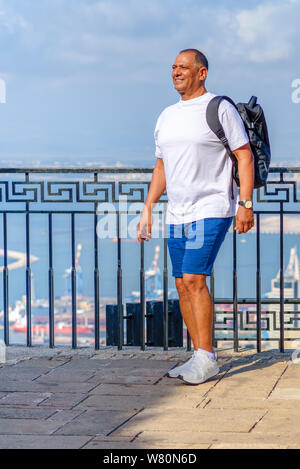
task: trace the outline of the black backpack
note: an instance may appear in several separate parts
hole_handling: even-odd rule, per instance
[[[254,96],[251,97],[248,103],[239,103],[236,105],[228,96],[215,96],[209,103],[207,107],[206,116],[207,122],[210,128],[222,142],[226,149],[232,161],[232,184],[231,186],[232,198],[234,198],[233,191],[233,178],[239,187],[239,180],[237,159],[231,150],[218,116],[218,109],[221,102],[224,99],[230,102],[238,111],[243,121],[249,140],[254,159],[255,174],[254,179],[254,188],[265,186],[267,179],[271,156],[270,145],[266,121],[262,107],[257,102],[257,98]]]

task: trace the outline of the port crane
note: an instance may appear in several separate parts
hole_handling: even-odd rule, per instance
[[[82,247],[82,243],[78,243],[77,246],[75,261],[76,277],[76,284],[77,296],[81,297],[82,295],[83,297],[82,273],[82,269],[79,263],[80,257],[81,257]],[[66,292],[66,296],[71,296],[71,290],[72,292],[71,283],[72,266],[71,266],[65,270],[65,273],[63,277],[65,278],[66,286],[65,288]]]

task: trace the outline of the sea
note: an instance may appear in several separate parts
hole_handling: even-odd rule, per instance
[[[48,221],[46,215],[31,215],[30,228],[30,253],[38,259],[31,264],[33,289],[35,298],[47,298],[48,292],[48,271],[49,267],[48,244]],[[55,297],[61,297],[68,293],[68,280],[63,277],[72,264],[71,241],[71,225],[70,216],[63,214],[53,215],[53,251],[54,283]],[[246,298],[255,298],[256,292],[256,235],[249,233],[237,235],[237,264],[238,296]],[[82,296],[93,297],[94,256],[94,240],[93,219],[92,215],[76,215],[75,244],[82,243],[82,248],[79,262],[82,270]],[[115,297],[117,293],[117,243],[111,239],[99,239],[99,251],[100,293],[101,297]],[[233,232],[228,232],[219,253],[214,266],[215,280],[215,297],[220,298],[232,298],[233,286]],[[266,234],[262,233],[260,239],[261,275],[262,295],[271,290],[271,281],[277,274],[280,267],[280,238],[278,233]],[[133,239],[122,239],[121,244],[122,287],[124,296],[129,296],[133,290],[139,290],[141,250],[139,243]],[[25,221],[25,216],[12,214],[8,216],[8,250],[26,252]],[[26,268],[22,267],[9,271],[9,301],[12,306],[26,293]],[[162,238],[153,238],[148,242],[144,242],[145,269],[149,269],[154,258],[156,245],[160,245],[160,255],[158,261],[159,268],[163,273],[163,253],[164,243]],[[284,234],[284,249],[285,267],[288,261],[290,249],[296,246],[300,254],[300,236],[296,234]],[[175,288],[169,256],[168,254],[169,288]],[[3,282],[0,282],[0,310],[3,309]],[[1,242],[0,247],[3,248],[2,223],[0,223]],[[3,265],[3,257],[0,256],[0,265]],[[14,258],[7,261],[13,262]]]

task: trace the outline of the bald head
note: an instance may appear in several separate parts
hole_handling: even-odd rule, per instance
[[[190,48],[188,49],[181,50],[179,54],[186,53],[192,53],[194,56],[195,67],[198,69],[204,66],[208,71],[208,61],[205,55],[197,49]]]

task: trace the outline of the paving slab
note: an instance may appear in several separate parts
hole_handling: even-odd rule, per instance
[[[69,359],[65,359],[53,358],[52,359],[39,357],[41,358],[33,358],[29,360],[21,361],[17,364],[11,365],[11,368],[16,371],[17,370],[28,370],[33,368],[38,369],[42,369],[46,372],[53,369],[60,367],[68,363]]]
[[[35,406],[41,403],[51,396],[51,393],[47,393],[17,392],[8,393],[7,395],[0,400],[0,408],[3,404],[5,406],[10,405]]]
[[[260,443],[256,442],[250,443],[252,442],[246,443],[233,442],[231,443],[226,443],[222,442],[224,443],[213,443],[210,447],[210,449],[278,449],[276,450],[285,449],[289,449],[288,445],[275,444],[269,443]]]
[[[76,393],[74,392],[82,393],[86,393],[92,390],[97,385],[96,383],[82,382],[67,382],[63,381],[59,382],[59,381],[44,380],[44,376],[35,381],[37,388],[42,389],[46,389],[49,391],[53,392]]]
[[[288,366],[289,365],[285,362],[268,361],[262,365],[260,364],[245,362],[244,364],[237,366],[233,366],[231,362],[231,367],[226,376],[226,379],[238,379],[243,380],[244,378],[250,381],[252,380],[253,382],[263,380],[266,378],[270,378],[276,381],[285,371]]]
[[[136,414],[134,412],[126,411],[121,412],[115,411],[106,411],[90,410],[81,415],[73,420],[72,422],[65,425],[54,434],[69,435],[86,435],[95,436],[98,434],[107,434],[111,432]]]
[[[101,383],[124,384],[153,384],[157,382],[160,376],[146,376],[139,374],[134,375],[130,374],[130,370],[128,370],[128,374],[124,373],[122,374],[116,373],[112,373],[109,369],[105,372],[96,372],[95,374],[89,381],[90,384],[94,384],[94,386]]]
[[[261,388],[266,386],[266,385],[270,386],[274,386],[277,382],[280,376],[280,373],[259,374],[258,374],[255,379],[255,375],[251,374],[245,373],[238,375],[230,375],[230,371],[225,374],[223,379],[222,384],[226,385],[227,384],[244,387],[248,386],[253,387]]]
[[[92,407],[99,410],[121,410],[135,411],[143,409],[145,407],[150,407],[152,408],[157,407],[162,408],[189,409],[196,408],[201,401],[201,397],[197,398],[187,397],[180,395],[176,397],[172,394],[158,395],[152,395],[154,394],[138,396],[134,395],[128,396],[119,396],[113,395],[109,396],[99,395],[93,395],[89,397],[80,404],[79,405],[80,408],[88,408]]]
[[[222,418],[220,418],[220,413],[218,409],[199,408],[191,410],[186,408],[184,412],[180,411],[159,409],[148,408],[143,410],[117,430],[117,435],[135,435],[139,432],[147,430],[166,431],[172,428],[177,428],[181,431],[188,431],[201,432],[214,431],[218,432],[223,431],[232,431],[247,432],[262,418],[265,413],[264,409],[224,409],[222,412]]]
[[[50,409],[35,408],[21,407],[4,407],[3,405],[0,409],[0,419],[8,418],[11,419],[35,419],[42,420],[47,418],[51,416],[56,410]]]
[[[167,444],[170,442],[179,441],[183,444],[197,444],[201,443],[206,444],[228,444],[232,446],[238,444],[250,444],[256,446],[263,444],[269,446],[274,444],[277,448],[281,445],[285,446],[296,445],[300,443],[299,437],[292,434],[286,433],[283,431],[280,433],[271,432],[267,434],[254,434],[251,432],[210,432],[176,431],[172,430],[168,431],[151,431],[146,430],[139,433],[134,437],[130,437],[136,441],[144,442],[148,444],[157,443],[162,443]],[[115,432],[109,438],[115,435],[115,438],[120,438],[120,435]]]
[[[294,364],[293,362],[289,362],[289,365],[287,369],[283,375],[282,378],[283,379],[288,378],[286,379],[293,378],[299,379],[300,377],[300,363],[298,363]]]
[[[88,371],[82,370],[70,370],[66,371],[64,367],[52,370],[47,374],[42,376],[36,380],[37,382],[50,383],[82,383],[86,382],[94,376],[95,372],[92,370]]]
[[[271,400],[276,399],[276,400],[280,399],[291,400],[300,400],[300,388],[293,387],[276,387],[271,394],[270,397]],[[1,404],[1,399],[0,402]],[[299,406],[299,401],[298,404]]]
[[[128,369],[137,369],[141,370],[146,369],[151,369],[155,370],[166,371],[177,365],[177,361],[173,362],[166,360],[157,360],[155,356],[155,360],[150,360],[133,358],[127,364],[123,359],[119,359],[111,360],[109,367],[112,369],[118,369],[123,368]]]
[[[161,392],[156,385],[149,385],[137,384],[139,385],[131,384],[116,384],[112,383],[104,384],[101,383],[93,388],[89,393],[91,395],[108,395],[129,396],[136,395],[134,396],[147,395],[152,395],[152,393]],[[168,392],[168,389],[163,389],[161,393]]]
[[[252,433],[278,432],[283,431],[283,429],[288,433],[292,433],[296,434],[300,433],[300,407],[296,407],[293,409],[271,409],[257,425],[253,428]]]
[[[30,382],[35,379],[44,374],[46,370],[42,368],[33,368],[24,370],[20,369],[16,370],[12,367],[7,367],[0,369],[0,381],[10,380],[15,381],[24,382],[28,381]]]
[[[78,449],[83,447],[90,439],[90,437],[78,436],[57,436],[53,435],[49,436],[33,435],[7,435],[3,434],[5,435],[0,435],[0,449]]]
[[[0,434],[5,435],[9,434],[14,435],[45,435],[50,434],[54,431],[58,429],[60,425],[59,422],[54,422],[45,420],[29,419],[12,419],[0,418]]]
[[[243,401],[250,399],[267,399],[272,390],[274,385],[272,384],[259,387],[252,386],[243,386],[239,387],[233,383],[227,382],[218,384],[218,386],[211,388],[206,396],[212,399],[217,398],[225,400],[234,398],[239,399]]]
[[[88,394],[82,393],[53,393],[46,399],[41,402],[40,406],[43,407],[54,407],[69,410],[67,409],[71,409],[75,406],[82,402],[87,398]]]
[[[290,400],[286,399],[284,403],[281,399],[277,398],[271,398],[272,394],[269,398],[255,398],[239,399],[241,400],[230,398],[232,399],[211,398],[207,397],[202,400],[200,407],[204,408],[205,407],[219,409],[230,408],[236,409],[240,408],[249,409],[270,409],[276,407],[288,409],[292,409],[300,404],[298,400]]]
[[[93,383],[74,383],[60,382],[60,383],[52,381],[44,382],[42,378],[41,381],[16,381],[8,380],[0,383],[0,387],[1,391],[5,395],[9,392],[74,392],[78,391],[87,392],[93,389],[96,385]]]
[[[208,444],[200,444],[202,443],[192,445],[188,444],[182,444],[178,443],[170,442],[166,444],[162,443],[145,443],[136,441],[130,442],[106,442],[94,440],[86,444],[83,449],[126,449],[130,450],[139,449],[208,449],[210,445]]]
[[[279,380],[276,386],[277,387],[300,387],[300,378],[296,377],[286,377],[284,374]]]
[[[83,371],[89,370],[96,371],[100,369],[109,367],[112,361],[111,359],[106,359],[98,360],[96,361],[89,358],[75,358],[71,360],[64,364],[62,368],[67,371],[78,370],[85,370]]]
[[[90,377],[88,381],[97,383],[102,380],[109,379],[114,382],[118,382],[120,380],[127,382],[126,379],[128,377],[134,381],[138,380],[151,383],[155,383],[156,382],[165,375],[165,372],[163,371],[152,369],[133,369],[129,368],[127,369],[123,368],[121,369],[115,368],[117,369],[106,369],[101,371],[97,371]]]
[[[66,410],[54,408],[50,408],[49,411],[51,411],[51,415],[47,419],[47,421],[53,421],[58,422],[62,425],[63,425],[70,422],[80,415],[84,413],[86,411],[84,410]]]
[[[158,383],[153,385],[146,385],[138,384],[140,385],[124,384],[101,384],[95,387],[89,394],[89,396],[134,396],[143,396],[146,401],[148,402],[153,399],[157,402],[161,399],[161,403],[166,399],[171,401],[174,397],[174,402],[178,402],[178,399],[191,399],[197,402],[203,401],[203,395],[205,395],[207,391],[206,387],[201,388],[201,386],[192,386],[184,385],[180,380],[173,380],[174,386],[165,386]],[[175,381],[179,382],[179,385],[175,385]]]

